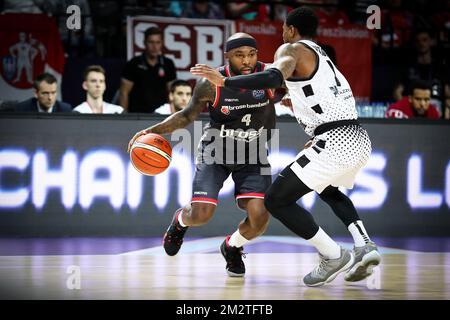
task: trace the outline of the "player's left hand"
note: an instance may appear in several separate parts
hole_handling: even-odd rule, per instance
[[[129,153],[133,144],[137,138],[138,138],[143,135],[145,135],[149,133],[151,133],[151,129],[149,128],[142,130],[136,133],[130,140],[128,144],[127,152]]]
[[[191,74],[203,77],[207,79],[212,83],[217,86],[223,87],[225,78],[219,71],[204,64],[196,64],[195,66],[190,69]]]

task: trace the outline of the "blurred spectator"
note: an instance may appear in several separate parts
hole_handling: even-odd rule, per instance
[[[58,27],[61,38],[67,53],[72,56],[85,56],[87,53],[93,56],[95,51],[93,50],[95,46],[94,23],[91,14],[90,2],[87,0],[53,0],[55,9],[51,12],[47,12],[57,15],[58,19]],[[67,26],[67,8],[71,5],[75,5],[80,8],[81,16],[81,29],[77,30],[70,30]],[[100,2],[102,1],[94,1],[94,3]]]
[[[119,92],[119,103],[126,111],[130,112],[151,113],[160,106],[167,102],[169,83],[176,78],[176,69],[173,61],[162,54],[163,39],[161,30],[156,27],[150,27],[145,31],[144,38],[145,51],[140,55],[131,59],[125,66],[122,76]]]
[[[272,8],[273,8],[273,20],[275,21],[279,21],[283,22],[286,20],[288,13],[294,8],[291,6],[279,4],[274,4]]]
[[[318,2],[324,4],[314,11],[319,19],[319,26],[341,26],[350,24],[350,21],[346,13],[338,8],[338,4],[339,4],[337,0],[322,0]]]
[[[15,0],[3,0],[3,13],[31,13],[35,14],[48,13],[53,7],[53,0],[23,0],[19,1]]]
[[[228,18],[233,19],[251,20],[266,21],[270,21],[270,5],[255,3],[251,0],[247,2],[230,2],[226,4],[227,14]]]
[[[86,101],[74,108],[73,112],[84,113],[110,114],[117,113],[121,113],[125,110],[123,108],[117,105],[111,104],[103,101],[103,95],[106,89],[105,75],[105,71],[102,66],[96,65],[91,65],[86,68],[84,72],[84,80],[82,84],[83,89],[86,91]]]
[[[450,36],[450,0],[443,0],[441,3],[441,7],[436,10],[435,14],[431,17],[432,23],[435,29],[438,30],[438,41],[446,46],[448,50],[450,43],[449,34]]]
[[[122,13],[123,17],[130,16],[142,15],[163,16],[172,15],[170,11],[179,9],[179,4],[174,6],[167,1],[159,0],[123,0]],[[110,2],[116,2],[115,0]],[[176,0],[172,2],[177,2]],[[173,8],[178,7],[175,9]]]
[[[185,108],[188,104],[191,98],[192,94],[192,88],[188,81],[182,80],[176,80],[172,82],[170,87],[169,98],[169,103],[167,103],[155,110],[155,113],[160,114],[168,115],[179,111]]]
[[[36,78],[33,85],[35,90],[35,97],[17,104],[15,110],[18,112],[40,112],[45,113],[68,112],[72,112],[72,107],[70,104],[62,102],[56,100],[57,98],[57,81],[55,77],[51,74],[47,73],[43,73]]]
[[[181,15],[183,17],[190,18],[213,19],[224,19],[224,15],[223,10],[218,4],[204,0],[193,0],[187,4]]]
[[[354,6],[347,12],[352,23],[362,25],[366,25],[369,15],[368,16],[367,9],[372,5],[379,5],[380,0],[354,0]]]
[[[405,6],[402,0],[387,0],[380,4],[380,6],[382,8],[380,38],[381,36],[381,43],[377,43],[383,48],[398,48],[408,43],[410,39],[410,35],[413,24],[414,17],[412,13],[406,10]]]
[[[403,94],[405,90],[405,88],[403,84],[401,82],[400,84],[396,85],[393,91],[393,98],[395,102],[400,101],[402,98],[403,100]]]
[[[410,88],[410,95],[395,103],[389,106],[386,112],[386,118],[418,118],[439,119],[440,116],[438,111],[434,105],[430,104],[431,96],[431,86],[427,83],[423,81],[417,81],[413,82]]]
[[[121,54],[126,46],[126,40],[122,39],[121,28],[121,23],[122,21],[120,4],[116,1],[110,0],[103,0],[101,1],[90,1],[91,10],[94,27],[95,43],[96,54],[101,57],[109,57],[113,56],[118,57],[123,57]]]
[[[168,16],[179,17],[181,16],[184,6],[184,1],[170,1],[170,2],[167,6],[167,14]]]

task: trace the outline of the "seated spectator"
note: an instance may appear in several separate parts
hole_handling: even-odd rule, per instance
[[[88,66],[84,72],[84,80],[82,86],[85,91],[87,96],[86,101],[76,107],[73,111],[80,113],[89,113],[106,114],[121,113],[125,110],[120,106],[108,103],[103,101],[103,95],[106,89],[105,75],[105,71],[102,66],[96,65]]]
[[[51,74],[47,73],[43,73],[36,78],[33,85],[35,90],[35,97],[28,100],[22,102],[16,105],[15,111],[20,112],[38,112],[45,113],[68,112],[72,112],[72,107],[70,104],[62,102],[56,100],[57,98],[57,81],[55,77]]]
[[[423,81],[415,81],[410,88],[410,95],[391,105],[389,107],[386,112],[386,118],[416,118],[439,119],[440,116],[438,111],[434,105],[430,104],[431,96],[431,86],[427,83]]]
[[[186,4],[186,6],[181,15],[183,17],[190,18],[213,19],[224,19],[224,15],[223,11],[218,4],[214,3],[204,0],[194,0]]]
[[[168,115],[179,111],[185,108],[188,104],[191,98],[192,94],[192,88],[188,82],[184,80],[176,80],[170,85],[169,99],[169,103],[167,103],[155,110],[155,113],[160,114]]]

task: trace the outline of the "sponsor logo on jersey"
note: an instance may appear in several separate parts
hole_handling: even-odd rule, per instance
[[[226,115],[229,115],[230,113],[229,106],[222,106],[221,108],[221,112]]]
[[[263,131],[265,126],[261,126],[258,130],[250,129],[246,131],[245,131],[241,129],[226,129],[224,124],[223,126],[222,124],[220,131],[220,137],[225,138],[227,137],[232,138],[236,140],[247,141],[249,142],[259,137]]]
[[[336,98],[337,96],[339,91],[338,90],[337,86],[332,86],[334,87],[329,87],[329,88],[333,93]]]
[[[235,98],[225,98],[224,101],[227,102],[239,102],[239,99]]]
[[[336,98],[339,95],[345,94],[351,92],[351,90],[347,88],[348,89],[344,89],[340,91],[339,90],[337,86],[331,86],[333,87],[329,87],[329,88],[333,93]]]
[[[260,99],[264,98],[265,92],[264,90],[254,90],[253,89],[252,94],[255,99]]]
[[[260,102],[253,104],[246,104],[231,106],[222,106],[221,109],[222,113],[227,114],[232,111],[237,110],[247,109],[260,108],[264,107],[270,104],[271,101],[268,98],[266,101]],[[226,110],[223,109],[225,108]]]

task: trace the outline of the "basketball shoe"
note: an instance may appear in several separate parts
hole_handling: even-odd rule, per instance
[[[319,253],[320,259],[321,259],[319,265],[303,278],[304,283],[308,286],[320,286],[326,283],[328,283],[335,279],[338,274],[347,270],[351,267],[354,261],[354,257],[352,251],[341,248],[341,256],[336,259],[327,259]]]
[[[179,224],[178,220],[178,216],[183,211],[182,207],[175,212],[172,221],[167,230],[164,236],[163,241],[163,246],[166,252],[169,256],[173,256],[177,254],[180,249],[183,242],[183,238],[186,231],[187,231],[188,227],[183,227]]]
[[[381,257],[374,242],[369,241],[365,246],[359,247],[354,247],[355,260],[351,268],[347,272],[344,277],[345,281],[354,282],[359,281],[365,279],[373,273],[373,268],[379,264],[381,260]]]
[[[220,249],[221,252],[226,261],[226,268],[227,272],[230,277],[243,277],[245,274],[245,266],[242,257],[246,258],[245,257],[245,253],[243,253],[243,247],[237,248],[238,247],[229,246],[228,243],[230,236],[227,236],[223,243],[221,244]]]

